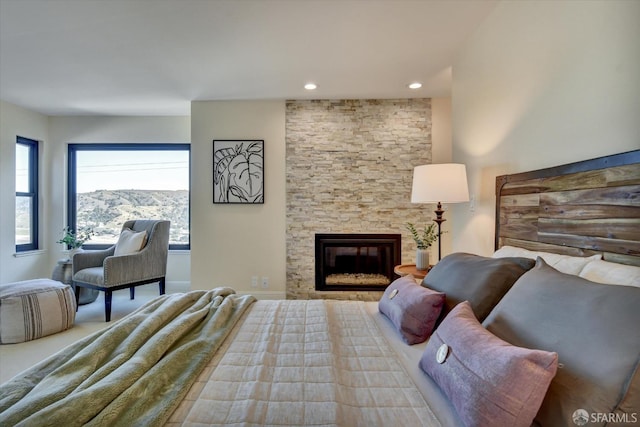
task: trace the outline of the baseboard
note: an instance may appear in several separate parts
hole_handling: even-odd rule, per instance
[[[240,295],[245,295],[249,294],[254,296],[258,299],[265,300],[275,300],[286,299],[286,292],[282,291],[258,291],[260,290],[242,291],[238,290],[237,293]],[[191,283],[188,281],[166,281],[166,288],[167,292],[188,292],[193,289],[191,289]]]

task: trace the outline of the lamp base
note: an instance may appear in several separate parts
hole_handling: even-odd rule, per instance
[[[445,212],[442,208],[441,202],[437,202],[437,207],[434,213],[436,213],[436,219],[432,220],[438,224],[438,259],[440,262],[441,258],[441,226],[442,222],[446,221],[447,220],[443,218],[443,213]]]

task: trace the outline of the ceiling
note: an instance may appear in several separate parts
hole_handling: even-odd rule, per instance
[[[498,0],[210,0],[0,0],[0,99],[48,115],[189,115],[191,100],[302,99],[449,97],[451,90],[451,63],[469,35],[495,7]],[[311,80],[319,86],[315,91],[306,91],[302,86]],[[408,84],[415,81],[423,83],[422,89],[410,90]]]

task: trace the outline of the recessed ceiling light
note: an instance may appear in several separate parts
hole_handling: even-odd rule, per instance
[[[418,89],[422,87],[422,84],[418,82],[414,82],[414,83],[409,84],[409,88],[412,89]]]
[[[315,90],[317,87],[318,86],[314,83],[308,83],[304,85],[304,88],[307,90]]]

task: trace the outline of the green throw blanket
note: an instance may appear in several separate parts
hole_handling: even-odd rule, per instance
[[[78,425],[105,426],[161,425],[167,420],[242,314],[256,299],[250,295],[240,296],[231,288],[218,288],[208,291],[198,291],[160,296],[109,327],[71,345],[6,383],[0,389],[0,425],[74,426]]]

